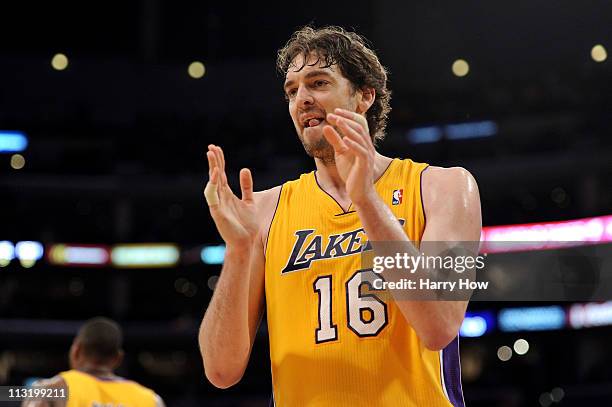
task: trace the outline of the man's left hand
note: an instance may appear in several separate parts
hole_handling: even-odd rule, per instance
[[[346,189],[353,204],[357,206],[362,202],[369,199],[376,194],[373,183],[375,149],[370,136],[367,121],[365,117],[355,112],[337,108],[334,112],[327,115],[327,120],[331,125],[324,126],[323,134],[329,143],[333,146],[335,153],[335,163],[340,176],[345,183]]]

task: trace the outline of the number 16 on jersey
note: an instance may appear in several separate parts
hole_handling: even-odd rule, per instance
[[[323,343],[338,340],[338,327],[332,319],[334,306],[346,306],[347,327],[356,335],[360,337],[370,337],[377,336],[388,324],[387,304],[373,294],[361,294],[361,286],[366,285],[373,289],[373,281],[381,277],[370,269],[356,271],[344,284],[344,295],[345,301],[333,297],[333,275],[324,275],[317,277],[313,284],[313,290],[318,296],[318,326],[315,332],[315,343]]]

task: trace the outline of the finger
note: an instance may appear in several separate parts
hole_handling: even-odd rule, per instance
[[[358,113],[347,110],[346,109],[336,108],[334,111],[334,113],[342,117],[355,121],[361,125],[366,131],[369,135],[369,130],[367,120],[364,116]]]
[[[219,170],[215,167],[212,172],[211,179],[206,185],[204,192],[204,196],[207,203],[209,207],[213,208],[213,207],[217,208],[220,202],[219,198],[217,181]]]
[[[347,151],[348,148],[336,130],[331,126],[327,125],[323,127],[323,134],[327,141],[331,144],[334,149],[336,153],[341,154]]]
[[[335,123],[338,127],[347,126],[355,130],[363,141],[366,148],[374,149],[373,143],[369,133],[367,130],[367,119],[365,122],[365,127],[359,122],[355,120],[347,118],[343,116],[331,114],[328,114],[328,121]],[[362,116],[356,113],[352,113],[351,115],[353,118],[353,115],[363,118]],[[350,113],[352,112],[344,111]],[[343,130],[343,135],[345,132]]]
[[[240,172],[239,179],[240,177],[240,183],[242,196],[242,200],[248,202],[253,202],[253,184],[252,175],[249,169],[243,168]]]
[[[221,149],[217,146],[213,146],[213,152],[214,152],[217,164],[220,171],[220,182],[222,186],[226,186],[227,184],[227,176],[225,172],[225,168],[224,161]]]
[[[358,132],[363,132],[363,127],[357,122],[353,120],[330,113],[328,113],[327,117],[327,121],[333,125],[339,125],[343,120],[346,124],[354,129]]]
[[[225,160],[223,151],[221,147],[217,146],[217,148],[219,152],[221,160],[220,162],[221,166],[221,168],[225,173]]]
[[[363,146],[359,144],[355,141],[351,139],[346,139],[345,141],[348,148],[350,150],[357,156],[361,158],[367,159],[368,157],[368,151]]]
[[[209,181],[211,183],[215,185],[218,185],[219,183],[219,168],[218,170],[217,166],[214,166],[210,172]]]
[[[338,126],[341,130],[344,136],[349,138],[361,145],[365,148],[369,147],[365,136],[358,131],[353,127],[349,125],[349,121],[343,118],[339,118],[337,122]]]
[[[219,164],[220,169],[223,175],[224,173],[225,175],[225,161],[222,149],[218,146],[214,146],[214,148],[215,154]]]
[[[212,176],[213,171],[216,166],[216,161],[215,157],[214,152],[210,151],[207,151],[206,155],[208,163],[209,169],[209,180]]]

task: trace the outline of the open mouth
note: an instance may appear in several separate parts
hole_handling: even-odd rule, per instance
[[[320,125],[325,121],[323,117],[319,117],[321,118],[312,118],[308,119],[303,122],[303,127],[306,128],[310,128],[315,127]]]

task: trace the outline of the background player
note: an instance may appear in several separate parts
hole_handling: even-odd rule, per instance
[[[213,219],[227,246],[223,270],[200,330],[200,344],[207,378],[218,387],[228,387],[239,381],[245,369],[263,308],[265,288],[275,401],[281,406],[316,405],[425,405],[436,406],[463,405],[459,372],[457,335],[468,301],[444,302],[364,300],[360,287],[371,282],[372,276],[360,269],[361,242],[370,241],[478,241],[481,227],[479,196],[475,181],[467,171],[459,168],[444,169],[387,157],[377,153],[373,143],[383,138],[390,98],[385,70],[361,37],[332,26],[317,30],[307,27],[295,33],[279,54],[279,68],[286,74],[284,88],[292,121],[307,153],[314,158],[317,170],[273,189],[254,194],[250,170],[240,172],[242,199],[235,197],[227,183],[224,154],[219,146],[209,145],[210,180],[205,192]]]
[[[109,407],[113,406],[132,407],[164,407],[163,401],[155,392],[137,383],[115,375],[114,370],[119,367],[123,359],[122,340],[122,332],[118,324],[110,319],[98,317],[85,322],[76,336],[70,349],[69,357],[71,370],[63,372],[52,378],[35,383],[36,387],[60,389],[67,389],[68,401],[25,401],[21,406],[26,407],[91,407],[102,406]]]

